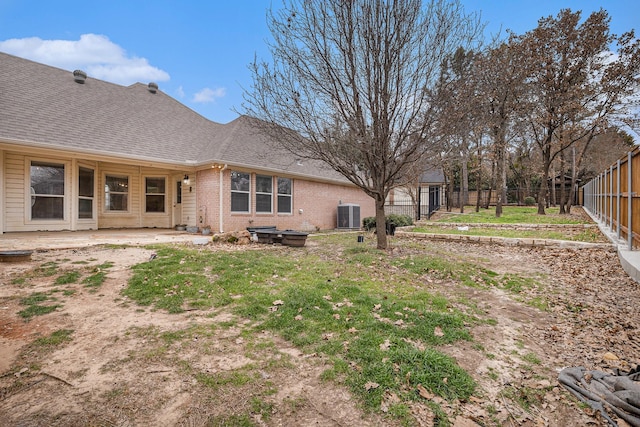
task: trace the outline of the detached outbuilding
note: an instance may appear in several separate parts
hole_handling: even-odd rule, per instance
[[[177,225],[202,228],[208,226],[215,232],[242,230],[249,226],[271,225],[284,229],[310,231],[336,228],[338,204],[352,203],[360,206],[364,216],[374,216],[374,200],[323,164],[299,159],[281,150],[263,133],[255,119],[243,116],[227,124],[212,122],[161,91],[156,83],[122,86],[95,79],[80,70],[70,72],[0,52],[0,233],[32,231],[83,230],[110,228],[172,228]]]

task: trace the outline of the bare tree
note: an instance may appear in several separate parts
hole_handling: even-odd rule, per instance
[[[508,145],[513,133],[512,130],[517,112],[518,101],[521,96],[524,79],[522,65],[516,52],[514,40],[511,36],[509,42],[505,42],[498,45],[479,57],[475,64],[475,76],[477,83],[477,95],[480,101],[478,112],[486,124],[488,134],[493,142],[493,148],[497,189],[496,217],[501,217],[503,204],[507,202]]]
[[[482,26],[475,15],[466,15],[458,1],[433,0],[425,4],[420,0],[285,0],[282,9],[269,12],[268,21],[273,40],[269,45],[272,61],[256,61],[252,64],[253,82],[251,90],[246,92],[244,107],[246,114],[262,120],[281,146],[300,157],[321,160],[375,199],[378,249],[387,248],[384,205],[389,190],[408,182],[412,166],[434,150],[437,141],[431,131],[438,116],[438,100],[434,98],[433,88],[438,79],[441,60],[458,48],[472,46],[481,35]]]
[[[584,22],[580,22],[581,13],[562,9],[557,18],[549,17],[540,20],[537,28],[519,38],[521,62],[528,72],[527,120],[534,139],[542,155],[543,175],[541,179],[541,189],[538,199],[538,214],[545,214],[545,198],[548,191],[547,179],[553,161],[576,142],[604,127],[609,119],[613,119],[625,103],[625,99],[631,91],[637,90],[637,76],[640,70],[640,45],[631,32],[618,37],[609,33],[609,15],[603,10],[592,13]],[[607,55],[612,42],[619,44],[617,56]]]

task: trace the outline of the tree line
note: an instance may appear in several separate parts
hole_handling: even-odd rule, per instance
[[[632,30],[619,36],[609,32],[610,16],[602,9],[583,19],[580,11],[560,10],[558,15],[540,19],[536,28],[522,35],[509,33],[506,38],[484,41],[484,26],[478,13],[467,13],[458,1],[432,0],[290,0],[268,13],[270,59],[256,59],[250,66],[254,83],[245,93],[244,114],[255,118],[280,146],[301,158],[320,160],[375,199],[378,249],[387,247],[383,206],[392,188],[415,186],[417,177],[429,167],[442,167],[452,189],[456,181],[464,192],[472,181],[477,187],[487,182],[498,194],[496,216],[506,202],[507,179],[526,186],[533,182],[538,184],[538,213],[545,214],[550,175],[570,176],[574,183],[593,168],[592,160],[597,149],[608,153],[631,142],[630,132],[638,132],[636,102],[640,64],[640,45]],[[564,213],[570,209],[571,194],[562,195]]]

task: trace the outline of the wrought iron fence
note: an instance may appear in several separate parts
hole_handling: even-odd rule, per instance
[[[417,193],[418,197],[417,203],[410,200],[397,201],[385,204],[385,215],[393,214],[404,215],[411,217],[414,221],[431,217],[432,213],[440,209],[442,196],[442,186],[425,186],[419,188]]]

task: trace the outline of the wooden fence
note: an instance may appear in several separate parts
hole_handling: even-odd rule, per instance
[[[629,250],[640,247],[640,193],[640,148],[637,147],[626,155],[595,178],[582,187],[582,195],[583,206],[616,234],[618,238],[626,240]]]

